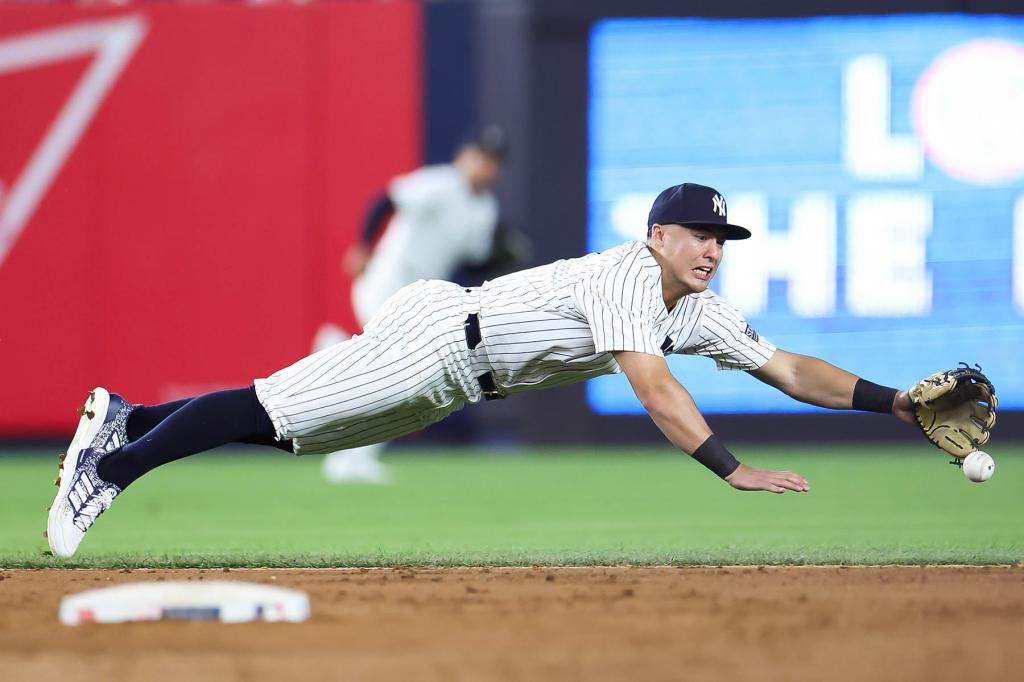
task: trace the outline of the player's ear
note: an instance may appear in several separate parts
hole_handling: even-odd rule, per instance
[[[658,249],[661,249],[665,247],[665,225],[656,221],[654,224],[650,226],[650,237],[647,241],[648,244]]]
[[[660,223],[655,223],[649,227],[648,236],[648,243],[659,246],[662,244],[664,236],[664,228]]]

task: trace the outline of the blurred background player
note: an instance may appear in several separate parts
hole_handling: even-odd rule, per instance
[[[362,328],[383,303],[402,287],[421,279],[479,279],[483,275],[503,274],[523,264],[529,247],[523,235],[499,224],[498,202],[491,190],[500,172],[507,147],[504,131],[497,125],[488,125],[459,146],[451,163],[427,166],[393,179],[386,192],[370,205],[360,239],[346,253],[342,266],[354,278],[352,296],[354,315]],[[324,458],[323,471],[328,480],[339,483],[350,482],[384,483],[389,477],[378,457],[384,445],[378,444],[334,453]],[[314,340],[313,351],[320,351],[353,335],[330,323],[321,326]]]

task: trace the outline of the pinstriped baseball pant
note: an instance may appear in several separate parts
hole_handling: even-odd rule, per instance
[[[321,454],[390,440],[439,421],[468,402],[473,404],[482,398],[475,375],[488,369],[484,348],[468,349],[463,325],[468,314],[479,310],[479,289],[465,289],[449,282],[421,280],[400,290],[367,322],[364,333],[314,354],[255,383],[258,398],[272,419],[278,438],[292,440],[296,454]]]

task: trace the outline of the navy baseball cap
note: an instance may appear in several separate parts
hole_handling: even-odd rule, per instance
[[[503,128],[496,124],[488,124],[471,132],[464,137],[463,144],[477,148],[498,160],[502,160],[507,156],[508,150],[507,136]]]
[[[749,238],[752,234],[746,228],[728,223],[726,202],[723,196],[716,190],[707,186],[691,183],[684,183],[666,189],[660,193],[653,203],[648,220],[648,235],[653,224],[676,224],[688,227],[707,227],[718,228],[726,239],[736,240]]]

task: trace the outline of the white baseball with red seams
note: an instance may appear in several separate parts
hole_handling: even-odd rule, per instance
[[[995,470],[995,461],[988,453],[978,450],[967,455],[962,464],[962,470],[965,476],[973,482],[984,482],[991,478]]]

